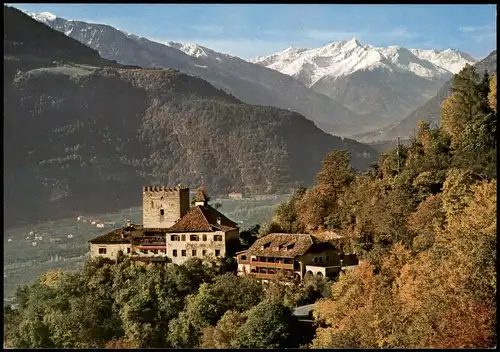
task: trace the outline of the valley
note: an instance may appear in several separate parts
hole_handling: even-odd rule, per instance
[[[77,213],[83,218],[78,222],[77,216],[30,225],[25,225],[5,230],[3,238],[4,248],[4,300],[11,298],[18,286],[31,284],[42,274],[51,269],[74,270],[81,269],[88,258],[89,248],[87,241],[113,229],[122,226],[128,218],[134,223],[142,223],[142,207],[132,207],[113,213],[98,214],[86,213]],[[284,201],[288,200],[289,195],[278,195],[248,199],[237,200],[227,199],[214,199],[213,203],[221,203],[221,211],[230,218],[237,222],[242,231],[254,225],[269,222],[277,206]],[[104,228],[97,227],[92,221],[104,224]],[[42,240],[34,240],[35,233],[41,236]]]

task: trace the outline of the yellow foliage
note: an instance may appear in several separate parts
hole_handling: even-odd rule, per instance
[[[58,269],[54,269],[56,270],[49,270],[42,275],[39,280],[40,283],[44,285],[48,286],[52,288],[56,287],[58,282],[65,274],[64,270]]]
[[[490,91],[488,95],[488,98],[489,104],[492,110],[496,113],[497,109],[496,88],[496,81],[497,73],[495,72],[491,80],[490,81]]]

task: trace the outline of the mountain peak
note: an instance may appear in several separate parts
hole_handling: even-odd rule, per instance
[[[51,22],[57,19],[57,17],[55,14],[48,12],[40,12],[42,13],[34,14],[28,14],[30,15],[35,19],[40,22]]]

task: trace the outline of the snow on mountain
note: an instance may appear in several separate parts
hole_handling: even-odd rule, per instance
[[[433,49],[429,50],[409,49],[413,54],[422,59],[426,60],[451,72],[454,74],[458,73],[466,64],[473,64],[477,62],[477,60],[468,54],[457,50],[452,49],[448,49],[439,51]]]
[[[46,24],[51,22],[57,19],[57,16],[49,12],[33,13],[27,11],[21,10],[23,12],[38,21]]]
[[[196,44],[186,44],[171,42],[162,43],[150,40],[104,24],[89,23],[81,21],[69,21],[59,17],[51,21],[46,21],[44,17],[34,14],[32,17],[98,51],[102,57],[119,63],[144,67],[155,67],[172,68],[191,75],[200,77],[218,88],[226,91],[246,103],[258,105],[274,106],[299,112],[309,119],[314,121],[321,128],[327,132],[338,135],[349,135],[370,130],[380,125],[375,119],[367,124],[367,119],[372,120],[371,116],[361,116],[353,112],[332,99],[308,87],[289,76],[231,55],[224,54]]]
[[[410,49],[398,46],[378,47],[361,44],[355,37],[350,40],[336,41],[322,47],[313,49],[305,49],[289,48],[281,52],[267,56],[255,58],[250,61],[291,76],[315,90],[332,98],[358,114],[374,116],[378,121],[384,121],[388,124],[405,116],[436,94],[439,89],[453,74],[467,64],[476,62],[468,55],[452,49],[439,52]]]
[[[466,54],[449,49],[441,52],[432,52],[428,50],[407,49],[399,46],[390,46],[386,48],[379,48],[368,45],[362,45],[354,38],[348,41],[338,41],[316,49],[305,49],[289,48],[281,52],[267,56],[254,58],[250,61],[295,77],[310,85],[314,85],[317,81],[326,76],[333,77],[347,76],[359,70],[368,69],[375,67],[384,67],[390,71],[401,70],[413,73],[421,77],[446,80],[458,69],[459,70],[467,63],[475,63],[474,59]]]

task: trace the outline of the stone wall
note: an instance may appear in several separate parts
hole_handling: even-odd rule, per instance
[[[189,189],[180,187],[176,188],[158,187],[145,187],[143,190],[143,224],[144,228],[166,228],[170,227],[189,211]]]
[[[125,255],[130,255],[127,250],[131,248],[131,245],[127,243],[107,244],[94,244],[90,243],[90,250],[91,258],[101,257],[108,258],[113,260],[117,259],[118,252],[121,250]],[[100,254],[99,251],[100,248],[106,248],[106,254]]]

